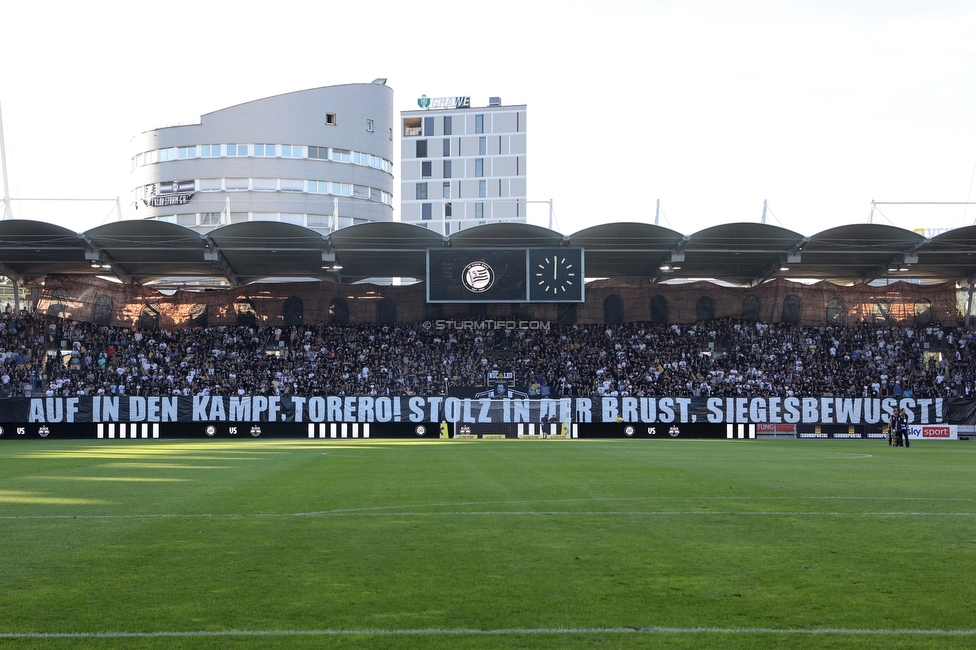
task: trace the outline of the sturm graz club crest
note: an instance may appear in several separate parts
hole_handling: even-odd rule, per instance
[[[215,436],[216,432],[216,427],[212,425],[208,425],[205,429],[205,434],[209,437],[211,437]]]
[[[635,429],[632,425],[628,425],[624,428],[624,432],[626,436],[630,437],[634,435],[635,433]]]
[[[470,262],[465,268],[462,273],[462,284],[468,290],[474,293],[482,293],[490,289],[495,280],[495,273],[491,266],[482,260]]]
[[[415,432],[417,436],[424,436],[426,433],[426,427],[423,425],[419,425],[415,428]]]
[[[425,109],[429,107],[431,102],[430,98],[423,94],[417,101],[419,108]]]

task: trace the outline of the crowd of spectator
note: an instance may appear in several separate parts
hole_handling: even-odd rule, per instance
[[[516,386],[544,386],[552,396],[708,396],[793,395],[872,397],[895,396],[939,397],[976,395],[976,328],[930,326],[919,328],[863,324],[835,327],[807,327],[784,324],[723,320],[686,324],[552,325],[548,330],[429,330],[421,324],[374,325],[232,326],[142,331],[55,319],[42,315],[0,315],[0,396],[303,394],[307,395],[431,395],[486,385],[491,369],[514,371]]]

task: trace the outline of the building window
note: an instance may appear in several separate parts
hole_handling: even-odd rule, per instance
[[[366,124],[366,131],[369,132],[374,132],[374,121],[370,119],[367,119]]]
[[[180,159],[195,158],[196,156],[196,146],[191,146],[187,147],[180,147],[178,150],[178,156]]]
[[[254,156],[267,157],[275,157],[275,152],[276,146],[273,144],[254,144]]]
[[[422,178],[430,178],[432,174],[432,165],[431,161],[422,161]]]
[[[479,134],[484,133],[484,114],[475,114],[475,133]]]
[[[487,181],[482,179],[479,183],[479,197],[487,197]]]
[[[434,134],[434,117],[424,117],[424,136],[430,136]]]
[[[201,157],[217,157],[221,156],[221,144],[206,144],[201,146]]]
[[[475,202],[475,218],[479,219],[484,218],[484,202]]]
[[[338,162],[343,162],[347,163],[350,162],[350,151],[346,150],[338,149],[332,149],[332,160]]]
[[[407,118],[403,120],[403,133],[404,137],[414,137],[422,135],[422,120],[419,118]]]
[[[416,158],[426,158],[428,154],[427,153],[427,139],[416,141]]]
[[[443,121],[443,135],[452,135],[452,116],[444,116]]]
[[[328,149],[327,147],[308,146],[308,157],[316,159],[329,159]]]
[[[421,206],[421,216],[422,220],[431,220],[432,216],[432,203],[422,203]]]
[[[452,211],[453,213],[453,207],[451,202],[447,202],[444,206],[444,213],[445,217],[449,217],[453,216]]]
[[[226,156],[248,156],[248,144],[226,144],[227,150]]]
[[[299,145],[282,145],[282,151],[281,156],[283,157],[302,158],[303,147]]]
[[[452,178],[452,160],[443,160],[443,178]]]
[[[336,114],[332,113],[326,113],[325,120],[325,124],[333,127],[336,123]]]
[[[483,136],[479,138],[479,155],[487,155],[487,138]]]
[[[475,176],[480,177],[484,176],[484,159],[479,158],[475,160]]]
[[[221,214],[223,213],[217,212],[206,212],[200,214],[200,225],[218,225],[220,222]]]
[[[450,193],[450,183],[451,182],[447,181],[443,183],[442,197],[446,199],[451,198]]]
[[[416,183],[416,193],[415,198],[418,200],[426,200],[428,196],[428,191],[427,193],[428,185],[425,181],[421,183]]]

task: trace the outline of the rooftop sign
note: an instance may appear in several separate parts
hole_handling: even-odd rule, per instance
[[[423,94],[417,101],[419,107],[423,109],[443,109],[466,108],[470,108],[470,96],[440,97],[434,98],[430,98]]]

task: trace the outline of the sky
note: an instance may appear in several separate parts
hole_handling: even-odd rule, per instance
[[[527,106],[527,180],[529,201],[553,201],[555,228],[565,234],[610,221],[655,223],[688,234],[719,224],[760,221],[767,201],[766,222],[810,235],[835,226],[873,221],[932,233],[976,222],[976,205],[883,205],[879,203],[976,201],[976,0],[777,0],[773,1],[595,0],[496,0],[490,3],[373,1],[239,3],[206,1],[152,3],[93,1],[88,2],[6,3],[0,10],[0,93],[9,195],[16,198],[112,200],[13,202],[14,217],[48,221],[80,231],[117,219],[116,196],[124,217],[133,218],[130,178],[131,137],[158,126],[198,122],[200,115],[243,102],[302,89],[386,78],[394,92],[395,120],[421,96],[471,95],[473,105],[487,105],[489,95]],[[532,204],[528,222],[547,226],[548,207]]]

